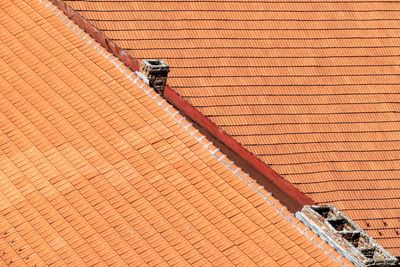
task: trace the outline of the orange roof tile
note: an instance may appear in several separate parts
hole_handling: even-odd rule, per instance
[[[0,148],[0,231],[0,259],[6,264],[26,265],[49,264],[77,266],[98,264],[105,265],[207,265],[238,264],[271,266],[280,264],[335,265],[338,254],[307,230],[299,231],[304,227],[263,189],[258,189],[246,175],[222,157],[220,152],[210,153],[215,147],[207,143],[186,120],[150,89],[135,79],[130,71],[68,20],[53,6],[45,1],[42,6],[38,1],[16,0],[0,2]],[[255,197],[251,203],[245,196]]]
[[[333,204],[356,221],[387,249],[400,257],[400,174],[398,148],[400,126],[398,117],[399,103],[399,32],[398,21],[400,6],[397,1],[266,1],[229,0],[211,1],[101,1],[64,1],[135,58],[164,58],[172,66],[169,81],[174,89],[246,148],[318,203]]]

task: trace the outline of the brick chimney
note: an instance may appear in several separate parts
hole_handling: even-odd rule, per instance
[[[140,72],[148,79],[149,83],[150,86],[153,87],[158,94],[163,95],[164,89],[167,81],[167,77],[169,72],[169,67],[166,63],[165,61],[157,59],[145,59],[147,60],[142,60],[140,68]]]

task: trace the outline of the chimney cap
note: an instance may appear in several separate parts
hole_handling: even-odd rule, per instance
[[[141,72],[143,69],[143,72],[149,71],[152,72],[157,72],[164,71],[168,73],[169,71],[169,66],[164,60],[158,59],[144,59],[143,61],[142,59]]]

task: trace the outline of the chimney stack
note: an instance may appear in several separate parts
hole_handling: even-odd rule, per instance
[[[169,67],[166,63],[165,61],[157,59],[145,59],[147,60],[142,60],[140,68],[140,72],[149,80],[149,85],[154,88],[157,93],[161,95],[163,95],[164,89],[166,84],[167,78],[169,71]]]

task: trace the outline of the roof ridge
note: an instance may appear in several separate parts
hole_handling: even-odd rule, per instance
[[[312,199],[287,180],[261,160],[248,149],[241,144],[231,135],[207,117],[175,90],[167,84],[164,90],[163,97],[184,114],[196,123],[210,135],[215,138],[236,155],[247,165],[254,171],[260,174],[261,178],[259,182],[264,185],[268,184],[269,190],[293,213],[301,210],[304,205],[311,205],[316,203]],[[97,42],[113,55],[118,58],[133,71],[139,71],[140,60],[132,54],[128,53],[106,35],[78,12],[62,0],[49,0],[53,4]]]
[[[73,32],[90,46],[98,53],[111,63],[127,78],[140,89],[155,103],[199,143],[214,158],[252,191],[257,195],[281,217],[286,221],[296,230],[314,245],[320,249],[334,261],[343,266],[346,266],[342,256],[335,257],[333,248],[329,250],[323,248],[326,241],[317,242],[315,239],[318,235],[315,235],[283,205],[269,192],[262,186],[260,185],[239,167],[238,167],[231,161],[227,159],[226,155],[219,151],[219,149],[193,126],[184,115],[180,114],[179,110],[169,103],[152,89],[142,82],[140,77],[128,67],[118,58],[104,48],[70,19],[49,0],[37,0],[43,7],[48,9],[56,16]]]

